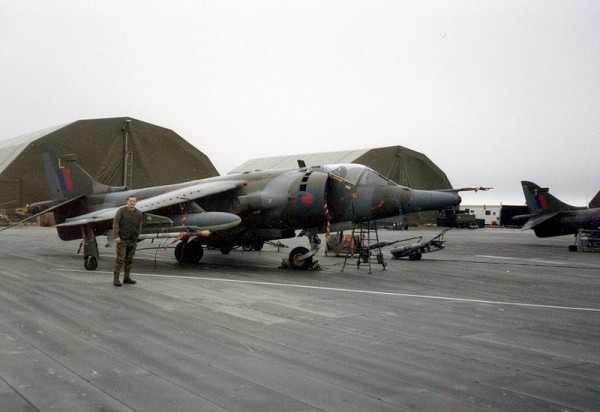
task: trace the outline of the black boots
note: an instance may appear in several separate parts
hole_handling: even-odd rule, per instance
[[[131,278],[129,274],[125,274],[124,277],[122,284],[119,279],[120,274],[114,274],[114,280],[113,285],[119,287],[125,284],[135,285],[137,282]]]

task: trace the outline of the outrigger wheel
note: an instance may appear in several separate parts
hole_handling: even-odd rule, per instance
[[[84,257],[84,266],[86,270],[96,270],[98,266],[98,261],[96,257],[89,255],[88,255]]]
[[[310,268],[312,264],[312,256],[303,259],[302,256],[309,252],[308,248],[302,247],[296,247],[290,252],[289,259],[289,267],[296,270],[306,270]]]

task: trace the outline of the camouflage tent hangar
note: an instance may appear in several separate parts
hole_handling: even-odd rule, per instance
[[[452,187],[445,173],[425,155],[416,151],[400,146],[387,147],[322,153],[302,154],[264,158],[250,160],[232,170],[230,173],[258,170],[288,168],[298,167],[298,159],[303,160],[307,166],[340,163],[353,163],[362,164],[371,168],[399,184],[416,189],[430,190],[441,189],[448,189]],[[434,223],[438,212],[422,212],[408,217],[408,223],[415,224]]]
[[[48,152],[54,155],[74,153],[82,167],[88,171],[96,180],[108,185],[125,185],[135,188],[181,182],[208,177],[217,176],[218,172],[208,157],[171,130],[131,118],[118,118],[83,120],[6,140],[0,140],[0,208],[10,214],[16,208],[30,203],[49,199],[42,158],[42,152]]]

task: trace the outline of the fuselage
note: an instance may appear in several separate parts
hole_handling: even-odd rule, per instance
[[[555,216],[533,227],[533,229],[537,237],[550,237],[566,235],[577,234],[580,229],[589,230],[600,230],[600,208],[593,209],[589,209],[561,212]]]
[[[455,193],[414,190],[397,184],[365,166],[352,164],[284,170],[271,170],[250,172],[221,176],[177,184],[98,194],[90,194],[55,212],[58,224],[72,217],[125,204],[128,196],[135,195],[140,203],[144,200],[167,195],[175,190],[210,183],[214,185],[227,184],[227,190],[198,198],[192,197],[177,205],[147,211],[153,214],[169,217],[176,225],[193,223],[194,214],[206,211],[232,214],[241,217],[241,224],[231,229],[216,233],[212,238],[214,243],[234,243],[292,237],[295,230],[310,228],[321,232],[325,231],[328,223],[352,222],[356,223],[375,220],[423,210],[439,210],[459,205],[460,197]],[[63,239],[81,238],[81,229],[74,227],[61,227],[58,234]],[[111,222],[103,222],[94,226],[94,233],[99,236],[110,230]]]

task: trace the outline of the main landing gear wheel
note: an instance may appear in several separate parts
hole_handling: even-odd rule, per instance
[[[289,264],[290,268],[297,270],[306,270],[310,268],[312,264],[312,256],[309,257],[302,260],[302,256],[309,252],[308,248],[302,247],[295,247],[291,252],[289,256]]]
[[[177,244],[174,251],[175,257],[178,262],[182,264],[196,264],[200,261],[203,256],[203,248],[201,242],[192,241],[187,242],[181,242]]]
[[[93,256],[89,255],[84,257],[84,266],[86,270],[90,270],[92,271],[97,269],[98,263],[97,258]]]

